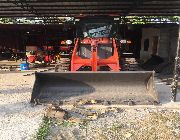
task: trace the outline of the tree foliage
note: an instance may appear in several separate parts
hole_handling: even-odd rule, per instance
[[[55,19],[54,17],[46,18],[40,18],[34,17],[36,18],[0,18],[0,24],[52,24],[56,23],[57,24],[61,24],[67,22],[73,23],[74,22],[74,18],[72,17],[59,17]],[[179,19],[180,21],[180,16],[129,16],[125,17],[121,17],[122,24],[124,22],[132,24],[140,24],[157,23],[178,23]]]
[[[180,21],[180,16],[127,16],[129,17],[125,17],[126,22],[133,24],[142,24],[157,23],[178,23],[179,19]]]
[[[46,18],[48,17],[44,17],[40,18],[36,17],[34,18],[0,18],[0,24],[46,24],[53,23],[51,24],[57,23],[61,24],[67,22],[72,22],[74,18],[72,17],[50,17]]]

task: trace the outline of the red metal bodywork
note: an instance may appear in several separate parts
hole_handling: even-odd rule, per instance
[[[45,55],[44,57],[44,61],[45,63],[49,63],[52,62],[52,56],[50,55]]]
[[[43,46],[43,50],[45,51],[49,50],[47,51],[53,51],[54,49],[54,47],[52,46]]]
[[[31,55],[27,57],[27,61],[30,63],[35,63],[35,62],[37,58],[37,56],[35,55]]]
[[[36,55],[29,55],[31,56],[27,56],[27,61],[30,63],[36,63],[34,62],[39,60],[37,60],[38,58],[38,56]],[[42,59],[43,59],[45,63],[53,62],[52,61],[52,56],[50,55],[44,55]]]
[[[77,71],[80,67],[85,66],[90,66],[92,67],[92,71],[97,71],[97,68],[100,66],[109,66],[112,71],[119,71],[121,69],[119,63],[118,51],[116,47],[116,43],[114,37],[113,39],[105,38],[86,38],[81,41],[82,44],[91,44],[91,57],[90,59],[86,59],[82,58],[79,56],[77,54],[79,42],[79,39],[76,40],[75,46],[72,54],[71,65],[71,71]],[[108,43],[112,43],[113,51],[113,55],[110,57],[106,59],[100,59],[97,55],[97,50],[98,44],[106,44]]]
[[[71,47],[66,45],[64,46],[61,45],[60,48],[61,51],[69,51]]]

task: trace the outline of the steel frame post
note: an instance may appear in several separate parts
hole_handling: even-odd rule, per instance
[[[171,101],[174,102],[176,101],[177,90],[178,86],[178,78],[180,74],[179,72],[180,70],[180,19],[179,21],[179,25],[178,34],[178,38],[177,47],[175,60],[174,71],[173,79],[171,87],[172,88],[171,91],[172,92]]]

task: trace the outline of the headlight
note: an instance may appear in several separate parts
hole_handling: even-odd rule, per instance
[[[120,40],[120,43],[124,44],[128,41],[125,40]]]
[[[132,43],[131,40],[127,40],[127,43],[130,44]]]
[[[72,45],[72,41],[70,40],[66,40],[66,44],[70,45],[71,43]]]

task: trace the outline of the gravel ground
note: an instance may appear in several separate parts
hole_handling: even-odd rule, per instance
[[[75,117],[75,119],[61,121],[53,120],[50,126],[50,133],[46,139],[52,140],[50,139],[77,140],[97,140],[116,139],[114,140],[123,139],[147,139],[174,140],[180,140],[180,109],[167,109],[163,108],[159,109],[151,108],[131,108],[127,109],[117,108],[111,109],[98,111],[93,109],[93,112],[99,112],[94,116],[92,115],[87,117],[77,113],[72,113],[75,110],[69,110],[71,115]],[[23,77],[24,73],[5,73],[0,75],[0,140],[12,140],[31,139],[35,136],[40,125],[45,112],[43,106],[37,106],[33,107],[29,104],[32,88],[34,81],[34,75],[28,76],[24,76]],[[163,104],[165,105],[170,102],[170,87],[167,86],[159,81],[157,81],[156,84],[160,91],[160,98]],[[172,107],[176,108],[179,104],[180,94],[178,94],[178,104]],[[82,109],[81,113],[83,112],[87,113],[90,110]],[[77,114],[82,118],[77,117]]]
[[[34,82],[34,75],[30,76],[22,76],[25,74],[21,73],[8,73],[6,74],[0,74],[0,139],[3,140],[12,140],[31,139],[36,133],[42,120],[44,112],[44,107],[42,106],[31,107],[30,102],[29,104],[33,84]]]
[[[53,139],[54,140],[155,140],[153,139],[160,140],[180,140],[180,110],[162,109],[143,108],[139,109],[132,109],[112,108],[107,110],[101,114],[99,114],[97,119],[83,119],[80,121],[75,118],[73,122],[68,120],[63,121],[53,120],[50,126],[50,130],[49,134],[46,139],[49,140]]]
[[[160,140],[180,140],[180,90],[178,90],[177,100],[176,104],[170,101],[171,93],[171,89],[169,85],[166,85],[166,82],[162,82],[161,80],[156,78],[155,82],[156,84],[156,88],[159,94],[160,102],[161,102],[159,106],[134,106],[114,107],[107,109],[99,109],[92,106],[92,108],[84,108],[83,106],[71,107],[67,108],[62,106],[62,108],[66,110],[69,115],[69,119],[62,121],[62,119],[50,119],[51,121],[50,130],[48,135],[45,139],[50,140],[102,140],[155,140],[153,139]],[[93,117],[92,112],[96,114]],[[92,114],[89,117],[88,114]]]

